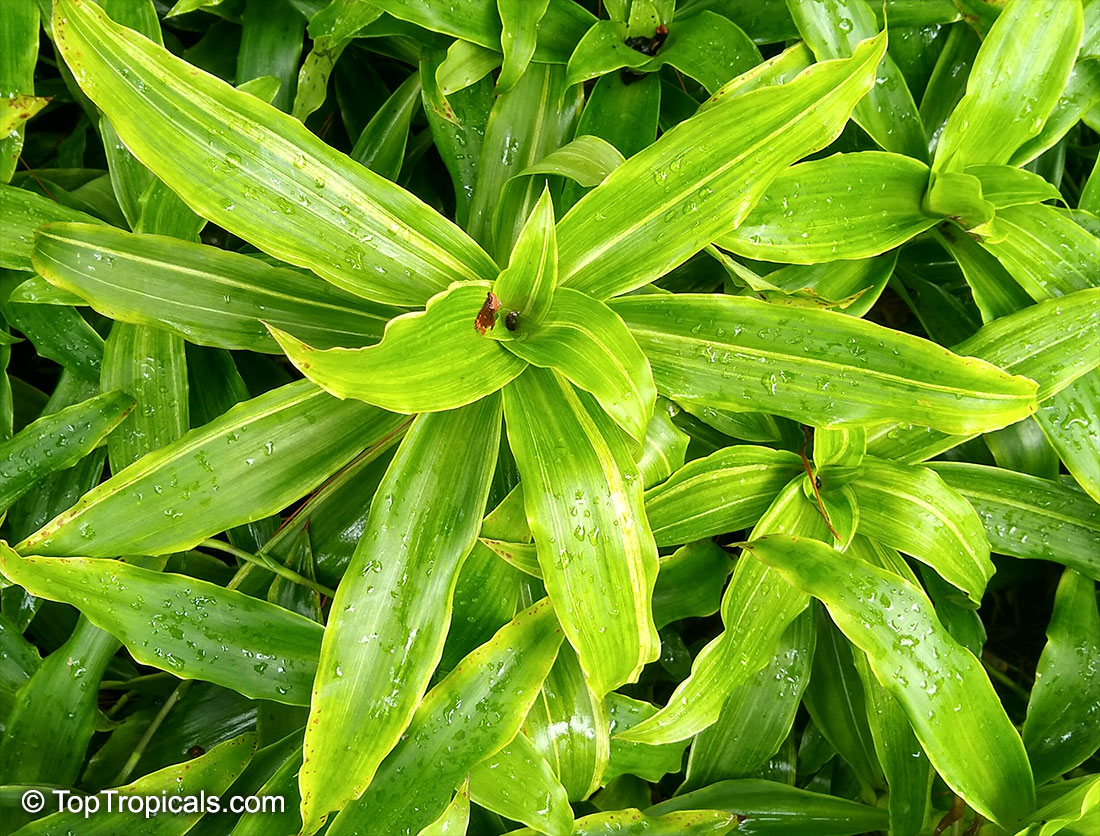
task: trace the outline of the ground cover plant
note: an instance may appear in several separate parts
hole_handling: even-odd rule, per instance
[[[1100,141],[1100,2],[1092,0],[191,0],[7,0],[0,8],[0,682],[0,834],[314,834],[892,834],[1096,834],[1100,825],[1100,372]],[[283,801],[243,813],[194,804],[198,795]]]

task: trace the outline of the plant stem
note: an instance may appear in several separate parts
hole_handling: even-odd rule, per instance
[[[983,666],[990,677],[1003,685],[1025,701],[1029,701],[1030,697],[1029,692],[1005,674],[983,659],[982,662]]]
[[[279,563],[266,555],[261,554],[255,555],[235,547],[230,544],[214,539],[202,540],[201,546],[218,550],[265,569],[290,581],[307,587],[330,598],[335,597],[335,590],[317,582]]]
[[[157,731],[167,715],[180,699],[185,695],[192,685],[192,680],[186,680],[181,682],[168,698],[148,727],[124,766],[115,780],[114,785],[120,785],[125,784],[136,767],[153,736]]]

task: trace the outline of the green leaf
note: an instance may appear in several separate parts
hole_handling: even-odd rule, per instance
[[[1023,820],[1035,807],[1034,783],[1023,746],[979,662],[943,630],[922,590],[895,574],[859,561],[846,561],[822,543],[801,537],[773,535],[750,542],[746,549],[800,589],[823,600],[838,628],[866,654],[876,677],[904,709],[928,757],[947,785],[983,816],[1007,827]]]
[[[83,805],[74,812],[68,810],[56,812],[18,829],[19,836],[62,836],[79,831],[84,836],[108,836],[117,832],[120,818],[134,815],[128,807],[119,810],[124,797],[145,799],[142,809],[146,812],[141,831],[149,836],[181,836],[190,831],[209,808],[209,803],[226,792],[248,764],[255,750],[257,736],[252,732],[247,732],[217,746],[199,757],[152,772],[129,784],[83,799]],[[91,812],[93,798],[97,801],[95,814]],[[162,812],[148,815],[155,806]]]
[[[304,822],[315,829],[330,811],[342,808],[370,785],[380,764],[405,732],[442,654],[458,572],[475,541],[488,496],[500,435],[500,399],[492,396],[464,409],[419,415],[400,446],[378,488],[359,542],[334,598],[324,640],[305,741],[305,757],[299,781],[302,792]]]
[[[451,177],[454,187],[456,221],[466,229],[476,184],[486,123],[494,101],[492,80],[487,78],[444,99],[435,84],[431,57],[421,60],[421,76],[423,88],[424,109],[436,148]],[[447,103],[443,114],[438,111],[441,101]]]
[[[680,430],[671,419],[680,411],[675,405],[663,398],[658,398],[643,441],[641,452],[636,458],[643,480],[644,485],[647,489],[663,481],[684,464],[688,445],[690,440],[687,434]]]
[[[295,119],[303,122],[324,104],[327,94],[329,79],[336,62],[351,41],[357,30],[381,16],[381,12],[374,5],[348,0],[335,0],[324,9],[313,16],[308,29],[313,45],[298,71],[295,95],[291,112]]]
[[[169,329],[196,344],[273,353],[281,350],[262,323],[290,329],[294,334],[324,347],[370,343],[380,338],[386,321],[401,310],[373,304],[296,270],[280,268],[240,254],[160,236],[137,235],[105,227],[70,224],[50,224],[38,233],[34,258],[35,269],[52,284],[79,295],[100,313],[118,320]],[[151,270],[158,276],[155,284],[148,281]]]
[[[816,643],[815,610],[808,607],[788,625],[771,660],[759,671],[732,691],[726,699],[716,722],[695,736],[686,767],[686,779],[677,794],[682,794],[728,779],[749,776],[778,751],[791,728],[809,678]]]
[[[995,255],[1013,277],[1034,300],[1039,301],[1055,296],[1064,296],[1080,290],[1097,287],[1100,270],[1100,240],[1051,207],[1037,204],[1008,207],[997,212],[996,223],[1004,238],[982,241],[984,247]]]
[[[304,380],[272,391],[237,406],[206,426],[192,430],[178,441],[148,455],[83,495],[79,502],[16,546],[22,552],[50,556],[114,557],[120,553],[165,554],[188,549],[213,534],[282,509],[317,486],[364,449],[383,440],[399,426],[400,418],[354,401],[340,403]]]
[[[88,380],[99,381],[101,371],[104,341],[77,310],[71,307],[55,306],[45,309],[38,306],[7,302],[0,297],[0,312],[11,326],[22,332],[30,341],[39,355],[53,360],[63,367]],[[6,271],[0,271],[0,288],[11,285],[3,278]]]
[[[554,211],[548,186],[543,192],[524,225],[513,248],[507,268],[502,270],[493,287],[505,313],[507,326],[510,321],[512,326],[500,332],[501,337],[507,337],[517,330],[522,338],[529,326],[537,326],[548,316],[554,297],[554,289],[557,282],[557,249],[554,225]],[[519,314],[517,322],[506,319],[513,310]]]
[[[55,6],[54,33],[58,48],[93,101],[100,105],[129,149],[195,211],[274,256],[312,270],[346,290],[384,303],[419,305],[457,279],[489,279],[497,272],[491,260],[463,232],[405,191],[356,164],[317,138],[294,118],[194,68],[153,43],[107,19],[94,4],[64,0]],[[181,143],[186,136],[205,138]]]
[[[814,463],[818,469],[827,468],[857,468],[863,461],[866,451],[866,431],[861,427],[832,429],[822,428],[815,431],[813,437],[813,455]]]
[[[827,145],[841,130],[852,108],[870,87],[885,46],[884,35],[863,44],[849,60],[823,63],[809,69],[789,84],[758,90],[707,110],[678,125],[614,171],[601,186],[586,195],[558,224],[559,264],[561,283],[602,299],[643,286],[684,261],[743,220],[774,178],[796,160]]]
[[[401,20],[409,21],[432,31],[442,33],[492,49],[499,49],[501,45],[501,22],[496,4],[482,0],[463,0],[445,5],[433,4],[411,4],[398,0],[371,0],[373,5]],[[566,63],[569,51],[593,21],[592,15],[584,9],[566,0],[551,0],[539,23],[537,45],[532,59],[537,62]]]
[[[864,654],[856,651],[852,656],[864,691],[866,715],[875,750],[888,785],[888,807],[890,814],[890,833],[911,836],[923,828],[929,805],[933,771],[901,706],[875,677]],[[900,555],[865,537],[857,537],[846,551],[849,556],[865,560],[873,565],[900,575],[915,585],[919,582]],[[973,610],[967,610],[970,614],[977,618]]]
[[[515,614],[523,582],[522,574],[499,559],[490,549],[479,542],[474,547],[461,569],[455,591],[451,624],[441,662],[444,668],[453,668],[467,652],[483,643]]]
[[[943,224],[932,233],[957,262],[971,291],[984,322],[988,323],[1000,316],[1008,315],[1032,304],[1032,299],[1015,281],[995,257],[956,225]]]
[[[624,162],[624,156],[613,144],[596,136],[586,135],[578,135],[575,139],[549,153],[538,162],[526,168],[514,177],[521,177],[539,174],[553,174],[565,176],[573,180],[581,186],[587,188],[598,185],[616,168]]]
[[[801,836],[806,833],[807,822],[813,822],[813,832],[819,836],[852,836],[869,831],[882,830],[888,825],[885,809],[871,807],[833,796],[821,794],[770,781],[748,778],[720,782],[660,803],[648,811],[652,816],[678,810],[700,808],[721,808],[735,812],[753,824],[745,826],[745,831],[774,836]]]
[[[884,776],[874,744],[868,718],[865,691],[856,669],[852,647],[823,612],[816,620],[817,638],[812,661],[812,671],[802,700],[814,724],[839,755],[852,769],[862,786],[880,789],[884,784]]]
[[[1092,109],[1100,102],[1100,63],[1094,55],[1091,60],[1081,60],[1073,67],[1061,96],[1048,117],[1039,134],[1026,142],[1014,152],[1009,162],[1012,166],[1028,164],[1054,146]],[[1087,47],[1083,44],[1080,54],[1085,56]],[[1094,33],[1097,27],[1091,26]]]
[[[995,206],[983,197],[981,180],[971,174],[948,171],[939,173],[934,178],[924,200],[924,207],[928,213],[941,217],[949,216],[957,220],[959,224],[968,230],[974,230],[974,234],[984,234],[992,236],[994,230],[999,235],[999,228],[992,224],[995,212]]]
[[[465,836],[469,824],[470,808],[470,791],[468,781],[464,781],[462,785],[457,789],[454,796],[442,814],[433,822],[421,830],[419,836]]]
[[[739,817],[735,813],[712,810],[693,810],[677,811],[658,816],[652,816],[633,808],[596,813],[577,819],[573,825],[573,836],[601,836],[608,833],[620,834],[624,836],[648,836],[652,834],[676,833],[685,836],[724,836],[737,828]],[[509,832],[508,836],[533,836],[534,831],[526,829]]]
[[[305,31],[305,22],[292,3],[286,0],[264,3],[246,1],[242,21],[241,46],[237,54],[236,83],[240,85],[261,78],[273,78],[278,82],[277,93],[268,101],[284,112],[290,110],[294,100],[295,84]]]
[[[34,532],[59,513],[70,507],[86,492],[102,480],[106,451],[104,446],[98,448],[67,470],[59,471],[42,479],[36,489],[14,504],[9,515],[11,539],[22,538]],[[99,386],[64,370],[61,375],[56,389],[40,412],[47,415],[95,396],[99,391]],[[29,619],[35,612],[6,604],[6,610],[12,621],[25,628],[24,618]]]
[[[665,65],[671,65],[697,81],[710,93],[716,92],[723,84],[759,63],[761,56],[749,37],[727,17],[705,9],[698,14],[669,26],[666,39],[653,56],[627,45],[628,36],[655,38],[655,21],[633,27],[622,21],[598,20],[580,41],[569,60],[567,80],[573,85],[626,67],[636,74],[656,73]]]
[[[418,71],[412,73],[391,95],[370,120],[358,137],[350,153],[350,157],[388,180],[396,181],[404,160],[411,119],[422,99],[421,75]]]
[[[654,590],[653,609],[655,624],[659,628],[679,619],[711,615],[719,610],[723,586],[732,568],[729,554],[712,541],[704,540],[683,546],[670,555],[660,558],[658,576]]]
[[[884,253],[938,223],[940,218],[925,213],[921,202],[928,184],[929,170],[925,164],[909,157],[875,150],[849,154],[840,154],[795,165],[775,178],[742,223],[716,240],[718,245],[740,255],[762,260],[809,264],[845,259],[859,259]]]
[[[753,525],[768,508],[777,494],[801,469],[801,460],[791,452],[749,445],[739,445],[720,450],[703,459],[693,460],[677,471],[666,481],[646,492],[646,512],[658,545],[663,546],[693,541]]]
[[[543,684],[541,694],[523,722],[523,734],[529,738],[534,747],[552,766],[570,801],[583,801],[603,784],[610,751],[609,724],[605,702],[588,687],[576,654],[571,647],[563,646]]]
[[[480,762],[470,770],[470,798],[478,805],[509,819],[523,823],[548,836],[571,836],[573,820],[567,794],[550,765],[523,733],[518,733],[512,741],[494,755]]]
[[[0,267],[24,271],[34,270],[31,260],[35,242],[35,231],[42,226],[52,222],[102,223],[96,218],[83,212],[69,208],[30,191],[0,184],[0,222],[6,233],[0,237]]]
[[[814,63],[814,54],[803,41],[799,41],[778,54],[735,78],[724,85],[708,99],[700,105],[697,113],[723,103],[729,99],[763,87],[784,84],[790,81]],[[765,0],[765,5],[769,2],[778,4],[780,0]],[[787,11],[784,4],[783,12]]]
[[[503,56],[500,50],[485,48],[466,41],[457,40],[447,50],[446,56],[436,70],[436,82],[440,92],[445,96],[466,88],[485,77],[494,70],[501,66]]]
[[[155,328],[115,322],[106,342],[101,383],[103,389],[124,391],[136,400],[137,409],[125,418],[117,432],[108,437],[107,443],[112,471],[117,472],[136,461],[145,454],[178,440],[189,429],[188,381],[183,339],[175,335]]]
[[[1100,580],[1100,508],[1085,495],[1060,483],[998,468],[962,462],[936,462],[931,465],[944,482],[964,497],[981,519],[990,544],[995,552],[1025,559],[1054,560],[1096,580]]]
[[[998,210],[1008,207],[1061,199],[1059,191],[1040,176],[1029,171],[1006,165],[974,165],[967,168],[964,173],[977,177],[981,184],[982,195]]]
[[[976,164],[1006,164],[1019,147],[1038,134],[1062,93],[1074,64],[1083,29],[1081,3],[1077,0],[1054,4],[1018,2],[1010,4],[997,19],[979,49],[967,82],[966,93],[947,120],[937,146],[933,167],[937,170],[957,170]]]
[[[568,87],[565,83],[565,69],[556,65],[532,64],[513,88],[496,99],[485,125],[476,182],[473,186],[467,229],[471,235],[504,263],[526,219],[542,193],[543,184],[539,178],[513,178],[572,138],[583,95],[580,87]],[[546,15],[553,13],[553,1]]]
[[[652,71],[661,66],[644,53],[634,49],[626,44],[629,29],[625,20],[597,20],[578,43],[569,60],[567,71],[567,83],[576,84],[610,73],[621,68],[628,67],[636,70],[648,65]]]
[[[577,127],[575,141],[585,143],[584,136],[594,136],[604,140],[615,148],[625,159],[651,144],[657,136],[660,99],[660,85],[657,77],[652,75],[627,85],[617,73],[600,78],[589,93]],[[605,176],[619,166],[623,160],[614,159],[614,165],[607,169]],[[612,163],[609,151],[604,154],[591,154]],[[577,193],[569,205],[579,198]],[[590,154],[594,149],[590,146],[588,150]]]
[[[81,306],[87,304],[82,297],[53,285],[40,275],[33,276],[14,288],[8,298],[9,302],[63,306]],[[5,334],[0,340],[15,342],[15,339]]]
[[[658,709],[655,705],[617,693],[610,693],[607,700],[610,729],[612,735],[609,761],[604,777],[605,785],[621,775],[634,775],[652,782],[660,781],[666,774],[680,771],[686,742],[676,742],[657,746],[626,741],[617,735],[654,715]]]
[[[474,322],[490,288],[486,282],[457,284],[429,300],[426,311],[403,314],[388,322],[380,344],[366,348],[316,349],[269,324],[268,329],[292,362],[314,383],[337,397],[361,400],[395,412],[414,413],[447,410],[466,405],[497,391],[524,371],[526,362],[475,331]]]
[[[0,614],[0,735],[14,702],[15,695],[20,687],[34,674],[41,664],[39,652],[30,642],[21,635],[18,628],[7,618]]]
[[[693,663],[690,676],[676,688],[666,706],[655,715],[620,735],[628,741],[656,744],[686,739],[716,722],[726,699],[735,689],[768,664],[773,657],[786,628],[807,606],[810,599],[762,564],[742,558],[737,563],[722,601],[723,632],[703,648]],[[776,531],[799,532],[810,536],[831,537],[818,509],[804,495],[799,477],[783,488],[753,530],[755,535]]]
[[[1033,824],[1020,832],[1017,836],[1050,836],[1062,832],[1076,836],[1087,831],[1066,826],[1081,823],[1087,823],[1100,809],[1100,776],[1086,776],[1057,784],[1054,789],[1060,793],[1057,798],[1041,807],[1031,818]]]
[[[1012,314],[1000,317],[986,324],[972,337],[954,347],[956,353],[986,360],[1012,373],[1041,382],[1036,398],[1040,402],[1059,392],[1084,375],[1096,368],[1100,360],[1092,349],[1100,330],[1100,288],[1092,288],[1038,303]]]
[[[874,86],[855,107],[852,118],[882,149],[922,160],[927,160],[927,145],[924,129],[914,101],[903,75],[890,55],[886,54],[878,68]],[[880,27],[870,3],[863,0],[841,0],[837,2],[822,0],[788,0],[788,7],[801,35],[819,60],[850,57],[861,41],[876,36]]]
[[[40,35],[39,26],[39,6],[35,3],[8,4],[4,12],[4,26],[0,41],[0,53],[5,57],[0,64],[0,100],[5,100],[5,111],[0,119],[0,163],[0,184],[9,183],[14,172],[23,144],[25,121],[35,115],[49,100],[34,97],[34,72],[38,57]]]
[[[1100,674],[1095,663],[1100,654],[1100,614],[1097,609],[1094,579],[1066,568],[1059,583],[1047,632],[1048,640],[1040,658],[1023,731],[1023,739],[1038,784],[1069,771],[1090,757],[1100,746]]]
[[[539,23],[549,4],[549,0],[497,0],[497,7],[501,22],[500,46],[505,58],[497,82],[497,89],[502,93],[509,91],[522,76],[535,52],[538,36]]]
[[[119,425],[135,405],[134,399],[123,392],[110,391],[42,417],[22,429],[13,437],[0,444],[0,514],[7,510],[19,497],[38,485],[47,475],[73,466],[100,445],[108,434]]]
[[[848,484],[860,506],[860,532],[888,546],[908,554],[933,568],[942,578],[965,592],[976,606],[980,604],[986,584],[995,571],[980,517],[965,499],[930,469],[868,457],[863,462],[856,478]]]
[[[503,391],[509,442],[525,485],[524,500],[546,586],[564,631],[578,654],[589,684],[598,697],[627,682],[635,681],[645,664],[656,659],[660,648],[651,613],[652,592],[658,568],[656,547],[644,513],[641,480],[623,435],[593,402],[552,371],[530,368]]]
[[[0,543],[0,573],[35,595],[77,607],[91,622],[123,642],[137,661],[187,679],[199,679],[213,682],[253,698],[295,705],[308,705],[321,644],[322,628],[316,622],[277,606],[203,580],[155,571],[115,560],[99,559],[22,557]]]
[[[1095,455],[1100,446],[1100,374],[1092,371],[1083,375],[1068,386],[1042,403],[1036,416],[1036,420],[1067,469],[1077,482],[1095,501],[1100,502],[1100,459]]]
[[[119,644],[115,638],[93,626],[85,619],[80,619],[66,640],[46,658],[30,678],[18,690],[0,742],[0,781],[5,784],[28,783],[54,783],[67,787],[74,787],[80,775],[89,741],[94,734],[100,681]],[[73,677],[73,671],[81,671],[81,676]],[[15,818],[17,811],[5,818]]]
[[[592,394],[606,413],[638,443],[643,442],[656,400],[656,390],[647,360],[620,317],[605,304],[572,289],[562,288],[554,293],[552,304],[543,321],[528,328],[521,312],[515,332],[516,338],[503,343],[509,351],[533,366],[556,370],[576,386]]]
[[[702,540],[683,546],[674,553],[659,559],[659,569],[653,595],[653,615],[657,629],[680,619],[710,615],[718,610],[723,585],[731,567],[727,552],[709,540]],[[507,563],[524,573],[542,579],[542,570],[538,562],[537,547],[532,543],[506,542],[482,537],[481,542]]]
[[[833,307],[851,316],[863,317],[877,301],[894,270],[897,258],[897,252],[889,252],[879,256],[865,259],[825,262],[812,265],[791,264],[767,274],[766,281],[793,298],[807,298],[813,306]],[[765,294],[765,298],[776,302],[775,297]]]
[[[622,316],[649,359],[659,392],[675,400],[703,401],[714,407],[766,411],[818,427],[905,420],[955,433],[986,431],[1014,423],[1034,411],[1034,384],[975,359],[960,357],[930,342],[832,311],[777,306],[744,297],[677,293],[675,297],[644,295],[615,300],[610,307]]]
[[[544,599],[519,614],[490,640],[466,657],[461,664],[436,685],[419,704],[403,738],[382,764],[366,791],[342,810],[327,832],[331,836],[361,833],[365,826],[380,833],[415,833],[433,820],[448,804],[452,789],[476,763],[495,754],[514,738],[554,660],[563,635],[555,626],[552,607]],[[309,818],[304,832],[312,832]]]
[[[715,93],[730,80],[751,69],[761,62],[761,55],[750,37],[726,15],[706,9],[689,19],[674,21],[666,41],[655,58],[651,59],[651,66],[668,65],[700,83],[708,93]]]

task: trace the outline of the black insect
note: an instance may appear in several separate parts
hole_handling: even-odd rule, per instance
[[[194,745],[190,747],[187,753],[188,757],[193,759],[205,754],[205,750],[202,746]]]
[[[517,329],[520,312],[517,310],[511,310],[506,314],[504,322],[506,328],[510,331],[514,331]]]
[[[657,26],[653,37],[637,36],[624,40],[625,45],[634,50],[650,57],[655,56],[665,41],[668,35],[668,28],[663,23]],[[625,67],[620,73],[620,77],[624,85],[628,85],[640,79],[645,77],[646,73],[639,72]]]
[[[668,29],[666,25],[661,24],[656,27],[654,36],[651,38],[643,36],[638,36],[629,38],[625,41],[625,45],[636,51],[648,56],[655,56],[667,38],[668,34]]]

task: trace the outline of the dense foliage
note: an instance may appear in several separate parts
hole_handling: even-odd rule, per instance
[[[1066,0],[178,0],[4,0],[0,8],[0,378],[0,834],[457,834],[957,834],[1095,836],[1100,818],[1100,342],[1100,1]],[[113,786],[126,796],[279,796],[282,813],[88,814]]]

